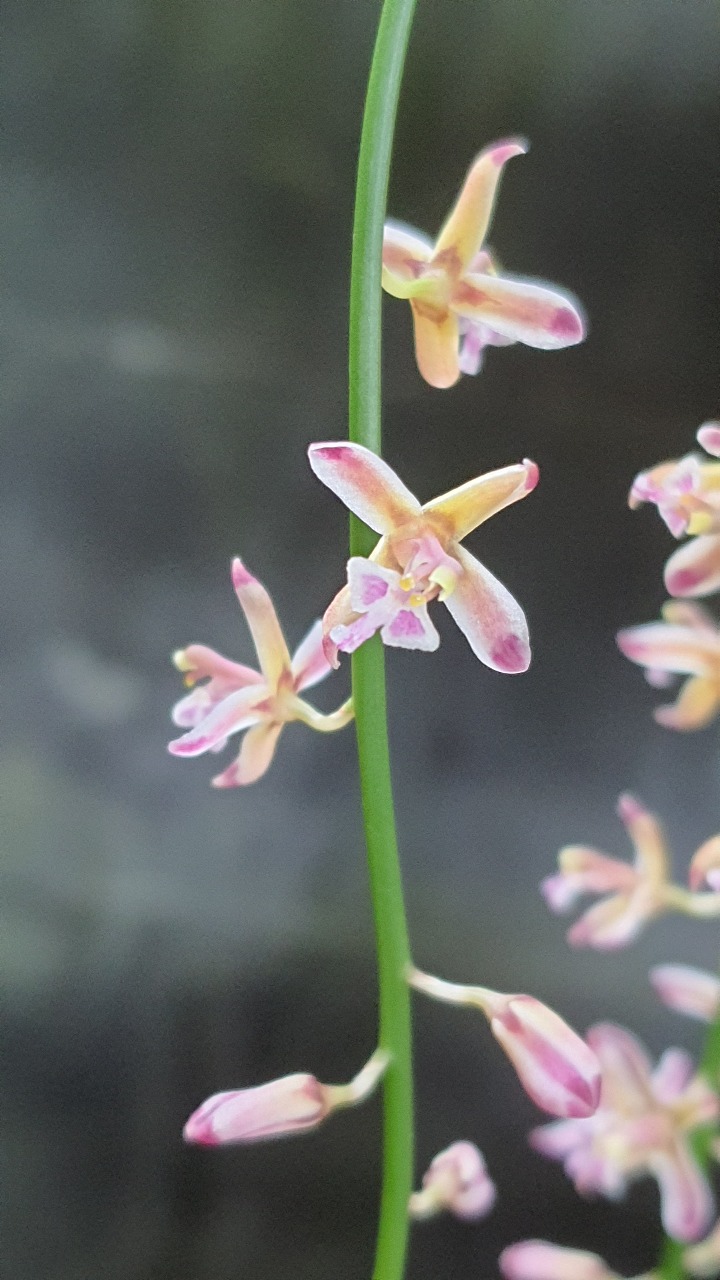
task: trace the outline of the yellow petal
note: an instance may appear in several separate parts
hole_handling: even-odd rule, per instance
[[[412,229],[401,224],[389,221],[385,225],[383,238],[382,261],[382,287],[394,297],[407,299],[415,292],[417,280],[432,256],[432,246],[430,242]]]
[[[684,731],[691,731],[706,727],[718,713],[720,701],[717,681],[696,675],[685,682],[675,703],[657,707],[654,713],[655,720],[662,726]]]
[[[529,460],[524,461],[477,477],[424,505],[423,512],[433,517],[433,524],[439,524],[439,531],[455,540],[460,541],[487,519],[509,505],[526,496],[536,486],[539,476],[537,465]]]
[[[442,266],[451,274],[456,275],[469,266],[483,242],[491,217],[496,193],[502,169],[508,159],[526,152],[527,144],[517,138],[494,144],[481,152],[470,169],[458,198],[436,242],[433,265]]]
[[[431,306],[412,298],[410,303],[413,315],[416,359],[421,375],[432,386],[442,389],[452,386],[460,377],[459,360],[459,328],[457,319],[450,311]]]
[[[271,688],[275,689],[281,675],[291,669],[291,659],[273,604],[267,591],[257,579],[249,573],[239,558],[235,558],[232,567],[233,584],[253,638],[261,670]]]
[[[668,859],[666,843],[662,828],[657,818],[651,813],[634,797],[624,793],[618,800],[618,813],[635,847],[635,869],[643,879],[649,879],[657,883],[668,879]]]

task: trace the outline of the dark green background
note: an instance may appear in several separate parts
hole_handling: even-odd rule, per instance
[[[214,794],[206,784],[218,761],[181,762],[166,755],[169,707],[181,691],[167,654],[194,639],[248,661],[253,651],[229,585],[229,559],[239,552],[271,590],[294,643],[341,583],[345,550],[345,514],[306,467],[306,444],[346,433],[346,313],[353,184],[363,93],[379,7],[369,0],[8,0],[2,16],[0,178],[1,700],[0,851],[5,1026],[3,1059],[4,1267],[14,1280],[367,1280],[371,1263],[377,1183],[377,1107],[341,1116],[316,1136],[263,1148],[213,1152],[183,1149],[179,1130],[205,1094],[304,1068],[331,1082],[349,1077],[372,1049],[376,1005],[352,732],[328,740],[291,728],[270,775],[250,791]],[[534,992],[582,1027],[611,1017],[640,1029],[656,1053],[670,1042],[699,1043],[698,1028],[658,1009],[645,980],[649,963],[665,958],[715,962],[715,927],[664,921],[620,955],[571,954],[535,889],[562,842],[585,841],[628,853],[613,803],[629,787],[664,813],[682,877],[691,851],[720,825],[717,730],[676,737],[652,724],[655,695],[613,646],[615,628],[656,616],[671,539],[652,512],[628,513],[625,494],[637,468],[689,449],[698,423],[718,411],[718,8],[713,0],[420,0],[399,119],[390,212],[431,232],[438,228],[476,150],[502,135],[525,133],[533,149],[508,166],[490,241],[507,268],[571,287],[591,317],[588,343],[565,352],[489,351],[485,373],[443,394],[422,385],[413,362],[407,306],[386,301],[386,454],[422,499],[527,453],[541,465],[540,488],[469,541],[527,609],[536,658],[528,676],[503,678],[480,667],[445,614],[439,654],[388,654],[398,808],[416,959],[450,978]],[[650,1267],[658,1228],[654,1187],[637,1188],[621,1207],[580,1203],[559,1169],[527,1151],[524,1132],[539,1119],[480,1019],[446,1008],[418,1005],[419,1167],[457,1136],[480,1143],[501,1190],[498,1209],[476,1229],[449,1221],[417,1229],[409,1273],[414,1280],[493,1276],[499,1247],[531,1234],[598,1249],[625,1275]],[[316,694],[325,709],[345,696],[347,669]]]

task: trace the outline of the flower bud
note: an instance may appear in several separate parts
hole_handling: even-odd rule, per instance
[[[550,1008],[529,995],[505,995],[483,987],[453,984],[411,968],[408,978],[411,985],[433,997],[451,1003],[479,1007],[489,1020],[492,1032],[514,1065],[522,1085],[537,1106],[553,1115],[565,1118],[587,1117],[596,1111],[600,1096],[600,1067],[596,1056],[586,1043]]]
[[[496,1187],[489,1176],[482,1154],[474,1144],[466,1141],[458,1141],[435,1157],[423,1178],[422,1190],[413,1194],[409,1202],[409,1213],[416,1219],[428,1218],[444,1210],[449,1211],[459,1218],[469,1221],[484,1217],[493,1207],[496,1196]]]
[[[506,1248],[500,1255],[499,1266],[506,1280],[616,1280],[615,1273],[609,1269],[603,1259],[594,1253],[565,1247],[541,1240],[536,1239],[519,1242]]]
[[[712,1022],[720,1009],[720,978],[712,974],[684,964],[667,964],[656,966],[650,970],[650,981],[659,998],[670,1008],[677,1012],[708,1022]]]
[[[332,1111],[362,1102],[374,1091],[389,1062],[389,1055],[379,1048],[361,1070],[346,1086],[323,1085],[314,1076],[304,1073],[293,1074],[252,1088],[222,1092],[211,1096],[191,1116],[185,1126],[183,1135],[188,1144],[215,1145],[227,1143],[250,1143],[307,1131],[316,1128]]]

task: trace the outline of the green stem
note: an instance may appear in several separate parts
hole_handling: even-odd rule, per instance
[[[384,1083],[383,1175],[374,1280],[401,1280],[404,1272],[409,1227],[407,1207],[413,1184],[414,1123],[410,994],[404,975],[411,958],[395,827],[387,725],[384,652],[377,635],[352,656],[352,680],[365,832],[377,943],[379,995],[379,1043],[392,1057]],[[381,453],[381,251],[394,127],[405,56],[416,0],[384,0],[368,85],[358,163],[351,278],[349,356],[349,439]],[[376,539],[361,522],[351,516],[350,554],[368,556]]]
[[[720,1082],[720,1014],[708,1027],[699,1064],[699,1070],[713,1089],[717,1089]],[[685,1280],[688,1274],[683,1261],[684,1245],[665,1235],[656,1274],[664,1280]],[[717,1137],[717,1126],[711,1125],[701,1129],[693,1137],[692,1143],[694,1155],[704,1172],[708,1169],[711,1159],[711,1144]]]

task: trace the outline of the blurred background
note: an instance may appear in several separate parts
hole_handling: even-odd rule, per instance
[[[188,1150],[179,1139],[185,1116],[209,1093],[302,1069],[334,1082],[352,1076],[374,1046],[375,980],[352,730],[329,740],[291,727],[268,776],[247,791],[212,792],[217,759],[182,762],[167,755],[170,706],[182,691],[168,654],[194,640],[249,662],[254,650],[229,583],[230,558],[239,552],[271,591],[293,644],[341,584],[346,513],[308,471],[306,444],[346,434],[346,312],[354,174],[364,89],[378,13],[376,0],[7,0],[2,17],[0,234],[2,650],[0,771],[5,1267],[14,1280],[337,1280],[367,1280],[372,1260],[378,1173],[378,1106],[343,1115],[311,1138],[244,1150]],[[398,125],[389,212],[432,233],[438,229],[478,148],[511,132],[529,136],[532,151],[507,167],[490,242],[507,268],[572,288],[591,318],[587,344],[561,353],[490,349],[483,374],[441,394],[422,384],[413,361],[408,306],[385,300],[386,455],[422,499],[527,454],[538,460],[543,481],[531,498],[490,522],[469,544],[526,607],[536,656],[529,674],[511,680],[483,669],[441,609],[438,655],[388,653],[397,802],[416,961],[450,978],[533,992],[582,1028],[608,1017],[633,1026],[656,1053],[672,1042],[698,1049],[700,1029],[660,1009],[647,986],[647,966],[661,959],[715,964],[717,932],[694,922],[660,922],[624,954],[571,953],[536,889],[562,843],[581,841],[629,854],[614,802],[628,788],[663,813],[682,879],[692,850],[720,826],[718,727],[684,738],[655,727],[650,710],[660,697],[614,649],[616,628],[656,617],[671,540],[654,512],[626,510],[627,487],[638,468],[691,449],[697,425],[718,411],[718,18],[715,0],[419,0]],[[482,1145],[501,1193],[496,1212],[476,1229],[445,1221],[415,1231],[409,1273],[414,1280],[495,1275],[499,1248],[533,1234],[600,1251],[625,1275],[651,1267],[658,1235],[655,1185],[637,1186],[621,1206],[581,1203],[559,1169],[527,1151],[526,1133],[539,1117],[479,1017],[417,1003],[418,1175],[435,1152],[460,1136]],[[327,710],[346,696],[347,663],[315,698]]]

